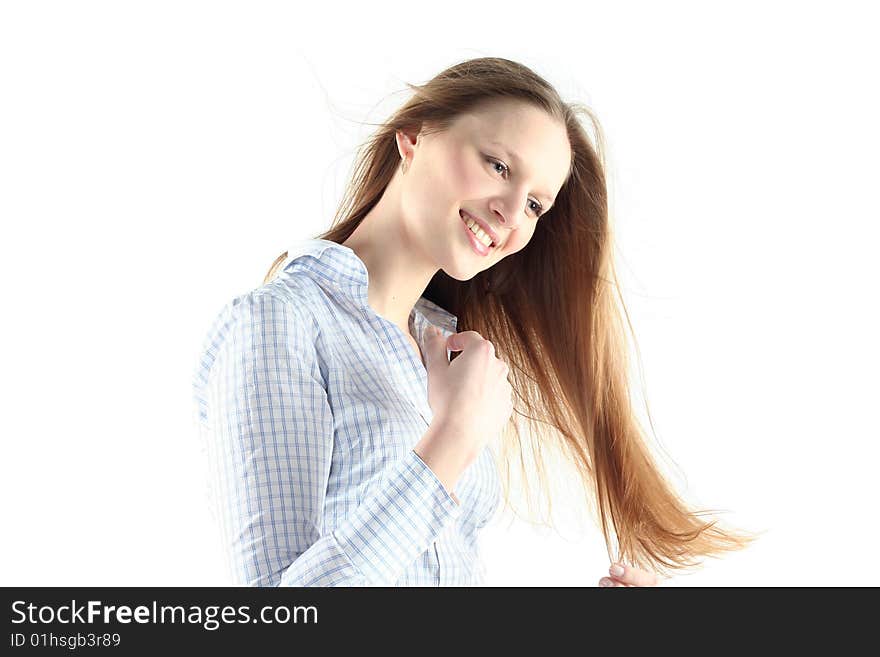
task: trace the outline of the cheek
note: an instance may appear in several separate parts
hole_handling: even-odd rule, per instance
[[[480,185],[485,178],[479,167],[478,159],[464,148],[458,148],[448,157],[449,168],[445,173],[450,192],[459,200],[473,198],[481,196]]]

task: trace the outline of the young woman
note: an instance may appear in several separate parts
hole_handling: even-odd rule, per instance
[[[235,582],[253,585],[478,585],[486,580],[476,537],[502,499],[498,461],[509,471],[514,457],[554,449],[574,466],[587,502],[598,515],[610,558],[613,530],[618,544],[616,562],[599,584],[613,586],[654,585],[664,573],[697,565],[697,558],[745,547],[755,536],[725,531],[686,508],[656,468],[630,406],[627,382],[627,355],[613,265],[601,132],[589,109],[563,102],[548,83],[524,66],[502,58],[480,58],[455,65],[414,90],[414,96],[377,131],[358,158],[355,175],[330,231],[299,242],[274,262],[262,286],[227,303],[210,330],[194,381],[197,409],[212,470],[211,486]],[[579,119],[579,111],[593,122],[595,144]],[[489,444],[497,437],[501,448],[497,459]]]

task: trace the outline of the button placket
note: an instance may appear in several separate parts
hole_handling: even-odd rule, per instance
[[[442,586],[444,572],[445,572],[440,552],[441,553],[439,545],[440,541],[439,536],[434,542],[434,549],[438,565],[437,586]]]
[[[418,413],[428,427],[433,417],[427,399],[427,373],[421,360],[416,356],[402,331],[398,326],[374,312],[364,309],[364,315],[368,322],[373,328],[385,358],[385,362],[391,361],[391,367],[393,375],[404,398]],[[407,374],[407,370],[414,372],[418,375],[419,385],[415,387]],[[403,359],[397,355],[401,352],[407,354]]]

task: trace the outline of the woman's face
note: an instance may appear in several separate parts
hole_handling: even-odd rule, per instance
[[[401,180],[401,204],[407,231],[445,273],[457,280],[467,280],[507,256],[524,248],[533,234],[540,216],[551,207],[568,174],[571,154],[565,128],[541,110],[524,102],[508,100],[493,100],[473,112],[460,116],[449,129],[441,133],[418,135],[414,143],[401,132],[397,133],[399,146],[407,155],[408,167]],[[487,250],[471,241],[472,234],[460,212],[482,220],[496,240]]]

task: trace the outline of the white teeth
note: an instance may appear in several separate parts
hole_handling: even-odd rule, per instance
[[[467,218],[466,222],[469,228],[476,236],[481,243],[488,247],[492,244],[492,238],[481,229],[478,224],[474,220]]]

